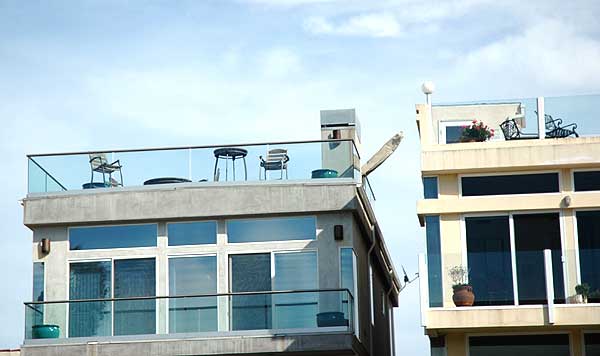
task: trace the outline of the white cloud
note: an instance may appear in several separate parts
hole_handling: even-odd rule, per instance
[[[399,37],[402,33],[401,27],[394,15],[387,13],[373,13],[349,17],[349,18],[337,24],[335,24],[322,17],[311,17],[305,22],[304,27],[307,31],[316,34],[326,34],[353,35],[375,37]]]
[[[525,96],[535,92],[539,95],[558,94],[568,94],[596,90],[600,85],[600,41],[577,32],[572,26],[557,20],[545,20],[517,35],[510,36],[484,46],[466,54],[456,54],[456,65],[444,82],[452,83],[454,89],[470,87],[479,96],[488,92],[503,93],[508,96]]]
[[[292,51],[288,49],[276,48],[266,51],[261,57],[261,64],[264,74],[269,77],[281,78],[299,72],[301,68],[300,58]]]

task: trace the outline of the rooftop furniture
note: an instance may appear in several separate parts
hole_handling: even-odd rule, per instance
[[[260,161],[259,179],[261,179],[261,173],[264,169],[264,179],[267,180],[267,171],[274,170],[280,170],[280,179],[283,179],[283,171],[285,171],[286,180],[288,178],[287,163],[289,161],[289,157],[287,154],[287,149],[272,149],[267,152],[266,159],[261,156],[259,157]]]
[[[335,170],[329,169],[316,169],[318,170],[313,170],[311,174],[311,178],[337,178],[339,173]]]
[[[144,181],[144,185],[150,185],[165,184],[182,183],[191,182],[191,180],[185,178],[167,177],[163,177],[159,178],[155,178],[148,180]]]
[[[94,173],[102,173],[102,183],[104,183],[108,186],[123,186],[122,169],[119,159],[111,163],[107,160],[106,153],[89,153],[89,160],[91,168],[91,176],[90,187],[95,187],[94,180]],[[117,171],[119,172],[120,182],[113,179],[112,174]],[[108,180],[105,178],[108,173]]]
[[[562,126],[562,119],[560,118],[554,119],[550,114],[545,114],[545,118],[546,138],[563,138],[571,136],[579,137],[576,131],[577,126],[578,125],[574,123]]]
[[[233,147],[227,147],[223,148],[219,148],[214,150],[215,161],[214,176],[218,175],[217,174],[217,168],[219,159],[225,159],[226,171],[225,180],[228,181],[228,160],[232,160],[233,174],[233,181],[235,181],[235,160],[241,158],[244,164],[244,168],[245,180],[247,180],[247,169],[245,157],[246,157],[248,152],[246,149]]]
[[[506,140],[532,139],[536,139],[540,137],[536,134],[528,134],[521,132],[519,127],[514,118],[508,118],[500,124],[500,127]]]

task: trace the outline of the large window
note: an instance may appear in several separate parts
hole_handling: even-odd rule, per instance
[[[579,252],[580,270],[581,282],[590,285],[592,293],[589,300],[593,302],[600,302],[600,210],[596,211],[580,211],[576,212]]]
[[[467,240],[467,256],[470,273],[469,278],[477,297],[474,305],[492,305],[513,304],[514,300],[510,243],[509,216],[498,216],[496,217],[473,217],[465,219],[465,224]]]
[[[559,173],[541,173],[537,174],[494,175],[486,176],[461,177],[462,196],[475,196],[498,195],[521,194],[546,193],[552,193],[559,192]]]
[[[561,247],[559,213],[546,213],[544,214],[532,214],[514,215],[514,228],[519,304],[545,304],[547,300],[543,249],[550,249],[552,253],[552,265],[555,302],[564,304],[564,288],[563,271],[561,259],[562,254]]]
[[[596,332],[594,333],[585,333],[584,336],[585,352],[585,356],[600,356],[600,333]]]
[[[539,356],[570,356],[569,338],[569,334],[552,334],[550,335],[519,335],[497,336],[485,336],[469,337],[469,356],[495,356],[516,355]]]
[[[438,197],[438,178],[436,177],[422,177],[424,192],[424,199],[437,199]]]
[[[429,294],[429,307],[440,307],[443,305],[442,284],[442,272],[441,251],[440,228],[440,221],[439,216],[425,216],[426,237],[427,257],[428,280]]]
[[[140,297],[148,297],[155,296],[156,281],[155,276],[155,258],[146,258],[142,259],[114,260],[114,298]],[[141,300],[114,301],[114,335],[154,334],[156,330],[156,300],[153,299]]]
[[[171,246],[189,245],[210,244],[216,244],[217,224],[214,220],[207,222],[196,222],[174,223],[167,223],[168,245]]]
[[[70,300],[103,299],[111,298],[111,261],[96,261],[94,262],[79,262],[70,264],[70,277],[69,294]],[[70,303],[69,308],[69,337],[102,336],[111,336],[111,302],[103,302],[95,301],[93,302],[78,302]]]
[[[313,217],[291,217],[289,218],[249,219],[247,220],[233,220],[227,221],[227,228],[228,242],[232,243],[253,242],[278,241],[289,240],[311,240],[316,238],[316,219]]]
[[[353,310],[350,309],[350,305],[347,294],[343,292],[342,295],[342,307],[345,314],[345,319],[350,320],[349,312],[353,312],[354,324],[354,328],[356,336],[359,337],[359,331],[357,311],[358,302],[356,271],[356,256],[352,248],[342,248],[340,251],[340,269],[341,282],[340,284],[341,288],[348,289],[354,298]]]
[[[317,277],[317,253],[312,252],[291,252],[236,255],[230,255],[231,287],[231,292],[254,292],[278,290],[312,290],[318,288]],[[328,298],[315,292],[295,293],[273,294],[239,295],[232,297],[232,308],[231,322],[232,330],[280,329],[295,328],[310,328],[316,326],[316,316],[318,312],[319,298]],[[340,295],[335,293],[330,296],[330,304],[337,309],[324,311],[339,311]],[[328,304],[324,299],[324,305]]]
[[[574,185],[575,191],[596,191],[600,190],[600,171],[578,171],[574,173]]]
[[[33,262],[33,291],[32,289],[33,299],[31,300],[40,302],[44,301],[44,262]],[[32,311],[25,314],[34,318],[31,321],[31,325],[40,325],[44,323],[44,304],[34,304],[27,307],[32,309]],[[27,331],[29,337],[31,337],[29,328]]]
[[[157,224],[144,224],[142,225],[130,225],[108,226],[86,227],[73,227],[69,228],[69,242],[70,250],[108,249],[117,248],[142,247],[157,246]]]
[[[459,143],[465,126],[471,125],[471,121],[465,121],[441,121],[438,123],[439,127],[439,140],[440,144]]]
[[[195,256],[191,257],[169,258],[169,296],[186,295],[213,294],[217,292],[217,261],[216,256]],[[217,297],[191,297],[169,299],[169,333],[212,331],[217,331]]]
[[[554,292],[554,302],[563,304],[565,299],[560,231],[559,213],[542,213],[540,214],[512,214],[500,216],[480,217],[466,217],[465,223],[467,246],[467,261],[470,277],[476,297],[475,305],[509,305],[514,303],[513,280],[517,282],[518,304],[543,304],[547,303],[545,274],[544,249],[551,249]],[[511,239],[514,239],[514,251],[511,250]],[[514,264],[516,275],[512,273]],[[514,221],[511,229],[510,219]],[[516,258],[512,259],[513,253]]]

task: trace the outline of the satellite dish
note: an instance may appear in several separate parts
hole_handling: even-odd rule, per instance
[[[376,169],[396,150],[403,138],[403,132],[399,132],[401,133],[396,134],[381,147],[378,152],[373,155],[361,168],[361,175],[366,176]]]

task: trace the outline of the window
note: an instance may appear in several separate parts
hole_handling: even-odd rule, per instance
[[[40,302],[44,301],[44,262],[33,262],[33,276],[32,301],[36,301]],[[34,313],[27,313],[28,317],[31,314],[33,319],[31,325],[37,325],[44,324],[44,304],[35,304],[27,306],[33,309],[32,312]],[[30,329],[29,327],[27,331],[28,335],[27,338],[32,338]]]
[[[465,218],[465,224],[467,244],[467,259],[470,272],[469,280],[477,294],[475,305],[499,305],[514,304],[514,299],[510,243],[509,216],[496,216],[494,217],[473,217]]]
[[[469,352],[470,356],[488,356],[511,355],[544,356],[570,356],[569,334],[552,334],[550,335],[522,335],[500,336],[485,336],[469,337]]]
[[[439,121],[439,140],[440,144],[459,143],[461,137],[464,130],[464,126],[467,126],[471,124],[471,121]]]
[[[146,297],[155,296],[156,280],[155,258],[146,258],[142,259],[114,260],[114,298],[140,297]],[[156,300],[153,299],[139,300],[114,301],[114,335],[122,335],[154,334],[156,330]]]
[[[600,291],[600,210],[596,211],[580,211],[576,212],[578,241],[579,247],[580,273],[582,283],[587,283],[590,287],[592,292]],[[593,293],[588,299],[592,302],[600,302],[600,293]]]
[[[171,246],[189,245],[210,244],[216,244],[217,228],[217,223],[213,221],[208,222],[196,222],[174,223],[167,223],[168,245]]]
[[[96,261],[94,262],[79,262],[70,264],[70,269],[69,294],[70,300],[103,299],[111,298],[111,261]],[[70,303],[69,308],[69,337],[104,336],[111,336],[111,312],[112,314],[111,302],[96,302],[82,302]]]
[[[130,225],[108,226],[86,227],[71,227],[69,230],[69,236],[70,250],[108,249],[117,248],[144,247],[157,246],[157,224],[145,224],[143,225]]]
[[[513,194],[553,193],[559,192],[559,177],[558,173],[541,173],[539,174],[498,175],[485,176],[465,177],[461,177],[462,192],[462,196],[506,195]]]
[[[441,252],[440,227],[439,216],[425,216],[427,258],[428,279],[429,295],[429,307],[441,307],[443,304],[442,289],[442,275]]]
[[[230,284],[231,292],[248,292],[271,291],[271,256],[268,252],[264,254],[230,255]],[[244,330],[271,329],[271,294],[258,294],[254,295],[248,295],[232,296],[231,303],[231,330]]]
[[[422,180],[423,180],[424,194],[424,199],[437,199],[438,197],[438,178],[436,177],[423,177]]]
[[[470,281],[477,296],[475,305],[507,305],[514,304],[514,295],[513,282],[517,281],[518,300],[519,304],[547,304],[545,273],[544,250],[549,249],[552,253],[552,263],[555,303],[564,303],[565,299],[563,272],[559,213],[543,213],[541,214],[510,214],[506,216],[478,217],[466,217],[465,223],[467,246],[467,261],[470,273]],[[512,260],[510,242],[514,238],[516,260]],[[510,229],[510,219],[513,220],[514,229]],[[516,275],[513,274],[513,262],[516,270]]]
[[[357,311],[358,313],[358,296],[356,292],[357,288],[356,271],[356,256],[352,248],[340,248],[340,254],[341,282],[340,287],[344,289],[348,289],[354,298],[353,303],[353,309],[350,309],[347,293],[342,292],[342,307],[345,315],[345,319],[350,320],[350,316],[348,314],[353,311],[354,328],[355,334],[358,338],[359,334],[359,329]]]
[[[575,191],[595,191],[600,190],[600,171],[579,171],[574,173],[574,185]]]
[[[446,355],[445,340],[445,336],[431,337],[430,335],[429,339],[430,343],[430,355],[433,356],[444,356]]]
[[[545,304],[547,300],[543,249],[550,249],[552,253],[552,266],[555,303],[564,303],[564,292],[563,271],[561,259],[562,254],[561,247],[559,213],[545,213],[543,214],[532,214],[514,215],[514,231],[516,254],[516,261],[519,301],[519,304]]]
[[[193,257],[178,257],[169,259],[169,296],[186,295],[209,294],[217,292],[217,256],[195,256]],[[169,299],[169,333],[217,331],[217,297],[191,297]]]
[[[273,259],[269,253],[236,255],[230,255],[231,287],[231,292],[254,292],[278,290],[308,290],[318,288],[317,277],[317,252],[286,252],[284,253],[273,253]],[[310,328],[316,326],[316,314],[322,311],[318,309],[319,294],[314,292],[297,293],[242,295],[232,296],[232,330],[282,329],[291,328]],[[331,304],[339,307],[339,302]]]
[[[600,356],[600,333],[585,333],[584,335],[585,353],[586,356]]]
[[[289,218],[276,218],[264,219],[242,220],[231,220],[227,222],[227,228],[228,242],[233,243],[274,241],[295,240],[311,240],[316,239],[316,219],[313,217],[291,217]]]

